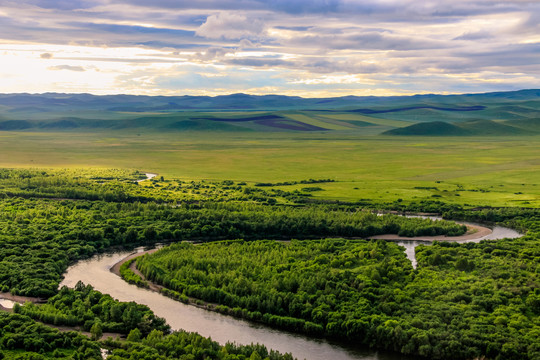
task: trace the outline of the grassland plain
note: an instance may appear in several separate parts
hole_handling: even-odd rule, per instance
[[[55,168],[74,167],[126,168],[158,173],[166,177],[187,180],[226,180],[245,181],[252,184],[259,182],[276,182],[326,178],[336,181],[317,185],[324,190],[313,192],[313,197],[349,201],[371,199],[381,201],[439,199],[447,202],[474,205],[539,207],[540,203],[540,161],[538,155],[540,136],[512,137],[448,137],[440,138],[367,136],[317,132],[303,133],[281,133],[151,132],[121,131],[103,132],[0,132],[0,167],[51,167]],[[305,185],[281,186],[286,190],[301,189]]]

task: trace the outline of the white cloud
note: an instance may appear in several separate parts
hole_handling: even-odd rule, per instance
[[[265,27],[263,21],[258,18],[248,18],[247,16],[235,13],[225,12],[221,12],[217,14],[208,16],[206,22],[197,29],[196,35],[212,39],[225,39],[229,40],[246,39],[257,39],[264,33]]]

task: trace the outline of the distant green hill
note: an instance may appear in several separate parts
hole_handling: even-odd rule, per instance
[[[383,133],[383,135],[420,136],[496,136],[532,134],[524,129],[488,120],[474,120],[460,123],[450,123],[439,121],[417,123],[406,127],[389,130]]]

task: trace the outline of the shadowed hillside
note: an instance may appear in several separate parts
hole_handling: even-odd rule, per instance
[[[387,131],[382,134],[385,135],[400,135],[423,136],[459,136],[472,135],[471,132],[456,125],[450,124],[445,122],[437,121],[433,121],[435,122],[420,123],[408,126],[403,128],[399,128]]]
[[[461,123],[455,123],[453,124],[440,121],[426,122],[414,124],[406,127],[389,130],[383,133],[383,135],[428,136],[499,136],[522,135],[532,134],[532,132],[512,126],[488,120],[474,120]]]

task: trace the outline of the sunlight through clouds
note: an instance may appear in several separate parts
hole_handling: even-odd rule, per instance
[[[368,92],[385,95],[436,92],[452,93],[509,90],[536,87],[540,80],[540,26],[540,3],[533,1],[463,0],[430,2],[369,0],[361,2],[348,0],[322,1],[286,1],[267,2],[254,0],[199,1],[193,2],[162,0],[150,2],[139,0],[108,1],[102,0],[66,1],[28,0],[1,2],[0,7],[0,77],[3,81],[2,92],[90,92],[98,94],[199,94],[201,90],[214,95],[238,92],[298,94],[305,96],[364,95]],[[191,68],[187,74],[179,68]]]

